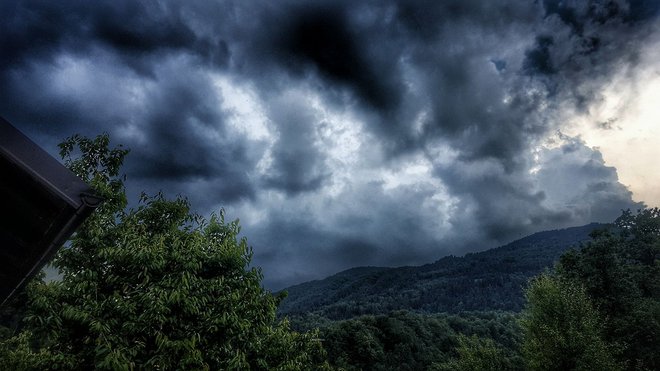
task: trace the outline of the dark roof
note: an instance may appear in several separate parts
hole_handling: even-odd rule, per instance
[[[91,188],[65,167],[0,116],[0,203],[2,207],[0,214],[0,304],[20,288],[45,265],[56,251],[74,231],[77,226],[97,207],[101,200],[95,196]]]

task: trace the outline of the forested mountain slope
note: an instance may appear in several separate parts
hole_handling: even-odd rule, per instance
[[[380,314],[402,309],[430,313],[481,310],[520,311],[524,304],[522,289],[529,279],[554,264],[566,250],[590,239],[589,233],[595,229],[604,228],[603,224],[592,223],[584,226],[536,233],[500,247],[459,257],[449,256],[427,265],[410,267],[389,268],[377,267],[360,267],[347,270],[321,280],[307,282],[287,288],[288,296],[279,307],[279,315],[297,315],[314,313],[330,319],[344,319],[365,314]]]

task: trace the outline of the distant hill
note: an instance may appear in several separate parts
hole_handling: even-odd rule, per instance
[[[304,283],[287,288],[288,296],[280,305],[279,314],[291,316],[314,314],[333,320],[346,319],[365,314],[381,314],[400,309],[429,313],[494,310],[517,311],[522,309],[524,302],[522,289],[529,279],[554,264],[566,250],[590,239],[589,234],[595,229],[607,227],[603,224],[592,223],[584,226],[536,233],[503,246],[477,253],[471,253],[462,257],[448,256],[433,263],[421,266],[392,268],[378,267],[360,267],[350,269],[324,279]]]

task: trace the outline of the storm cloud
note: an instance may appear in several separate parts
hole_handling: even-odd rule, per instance
[[[3,1],[0,7],[0,114],[53,153],[59,140],[77,132],[88,136],[108,131],[114,141],[132,149],[125,167],[132,198],[142,191],[186,195],[200,214],[226,208],[229,217],[239,218],[269,288],[278,288],[360,265],[398,265],[427,263],[449,254],[459,254],[495,246],[536,231],[613,220],[623,209],[640,207],[598,150],[587,146],[581,138],[562,134],[568,112],[587,112],[591,104],[602,99],[602,90],[612,75],[637,68],[643,47],[657,38],[658,2],[638,0],[571,2],[545,0],[475,1],[273,1],[99,2]]]

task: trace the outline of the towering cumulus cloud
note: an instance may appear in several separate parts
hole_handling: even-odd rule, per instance
[[[603,99],[603,89],[614,74],[641,68],[640,52],[657,38],[659,4],[655,1],[621,0],[573,2],[544,0],[472,1],[218,1],[142,2],[124,1],[7,1],[0,3],[0,112],[43,146],[54,150],[56,142],[73,133],[93,135],[107,130],[114,140],[133,149],[126,166],[130,193],[144,190],[187,195],[201,214],[224,207],[231,217],[239,217],[271,289],[319,277],[353,266],[418,264],[499,244],[538,230],[613,220],[623,209],[641,207],[600,153],[580,138],[563,134],[571,116],[588,113],[591,106]]]

